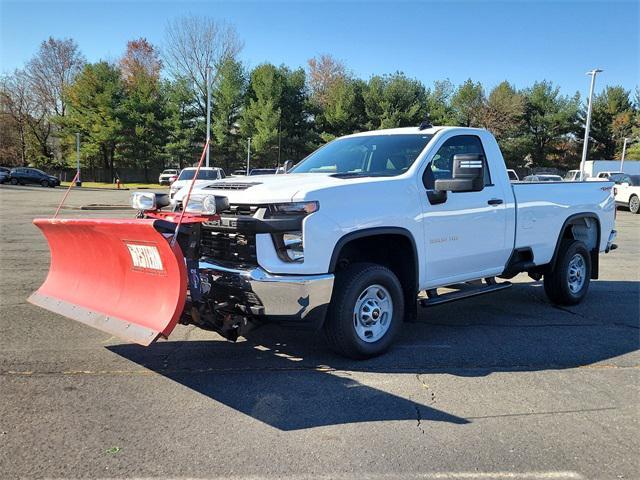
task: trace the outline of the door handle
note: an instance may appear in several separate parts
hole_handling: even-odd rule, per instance
[[[493,198],[495,199],[491,199],[486,202],[490,205],[495,206],[500,205],[504,202],[503,201],[502,199]]]

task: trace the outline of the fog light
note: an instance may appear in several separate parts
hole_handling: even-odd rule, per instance
[[[288,232],[283,234],[282,238],[284,250],[287,256],[290,261],[299,262],[304,261],[304,249],[302,232]]]

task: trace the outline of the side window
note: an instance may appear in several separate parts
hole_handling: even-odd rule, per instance
[[[450,179],[452,174],[453,160],[454,155],[459,154],[479,154],[485,156],[484,184],[486,186],[491,184],[491,180],[485,155],[480,138],[474,135],[460,135],[452,137],[445,142],[436,153],[431,161],[427,166],[423,175],[423,183],[427,189],[434,189],[434,184],[436,179]]]

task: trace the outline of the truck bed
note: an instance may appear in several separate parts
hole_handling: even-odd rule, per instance
[[[556,243],[550,240],[558,237],[563,225],[569,218],[586,213],[594,213],[600,222],[600,231],[606,233],[599,236],[599,251],[605,251],[608,235],[613,228],[615,201],[613,194],[613,182],[525,182],[512,184],[516,208],[515,248],[532,248],[535,264],[540,265],[548,263],[552,258]]]

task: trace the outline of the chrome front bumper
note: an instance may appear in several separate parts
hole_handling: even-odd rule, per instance
[[[333,274],[308,275],[273,275],[258,267],[247,269],[236,269],[205,261],[199,261],[201,291],[203,296],[219,305],[226,303],[226,307],[244,314],[270,321],[285,323],[322,324],[331,298],[334,280]]]

